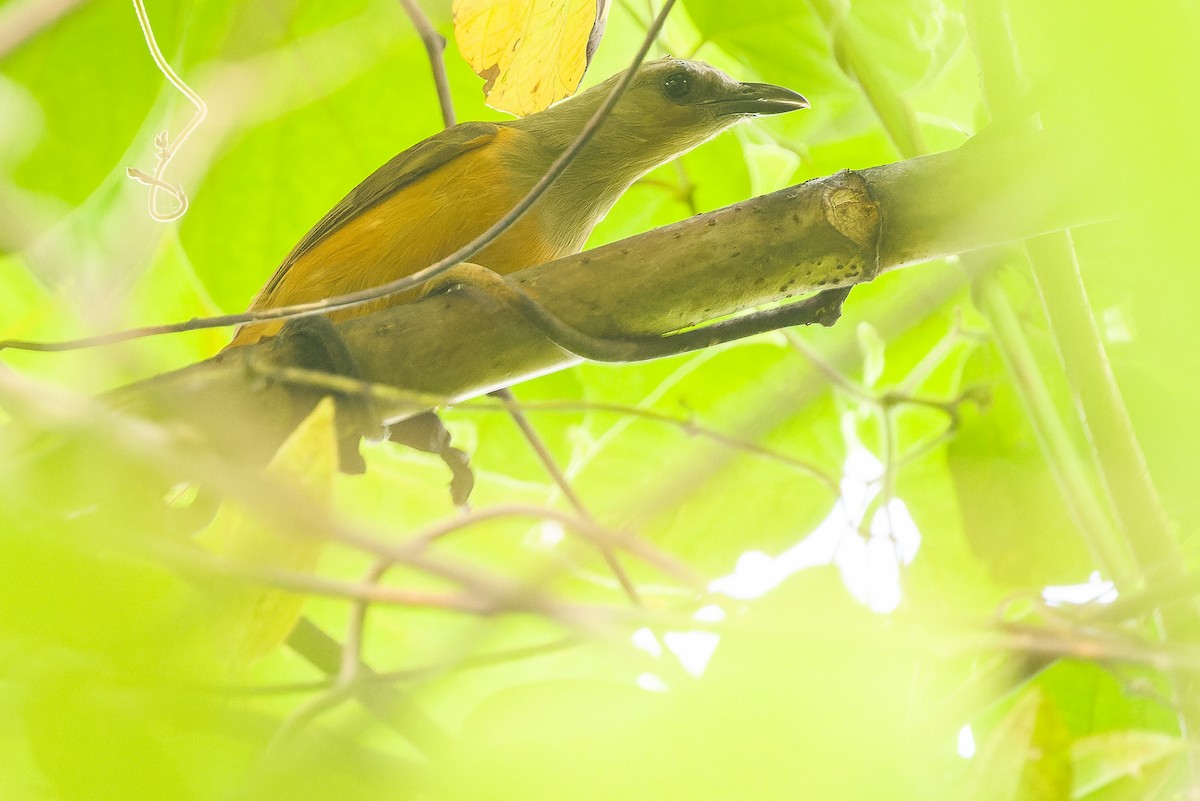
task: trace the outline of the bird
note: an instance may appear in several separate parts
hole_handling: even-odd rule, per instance
[[[464,122],[446,129],[402,151],[357,185],[306,233],[251,302],[251,312],[308,302],[379,286],[411,274],[451,254],[487,230],[519,202],[580,133],[625,73],[617,73],[586,91],[526,117],[500,122]],[[792,90],[771,84],[740,82],[704,62],[668,57],[640,64],[629,86],[586,146],[529,211],[472,257],[472,262],[502,275],[579,252],[593,229],[628,188],[647,172],[698,146],[740,120],[808,108],[807,98]],[[280,332],[282,320],[248,323],[238,328],[229,347],[245,346]],[[334,321],[369,313],[382,307],[413,300],[421,293],[415,290],[327,314]]]
[[[526,117],[500,122],[465,122],[443,130],[399,153],[356,186],[306,233],[251,302],[250,311],[282,307],[369,289],[408,276],[442,259],[480,236],[516,206],[576,139],[626,73],[617,73],[586,91]],[[471,257],[471,264],[501,276],[579,252],[596,225],[634,182],[651,170],[696,147],[742,119],[808,108],[807,98],[792,90],[771,84],[740,82],[704,62],[669,57],[640,64],[626,89],[584,148],[525,214]],[[450,444],[450,435],[434,412],[427,412],[384,427],[389,439],[440,456],[452,472],[451,497],[464,507],[475,481],[467,455]],[[353,358],[332,332],[329,323],[313,318],[286,323],[280,320],[247,323],[238,328],[226,351],[301,329],[317,360],[309,368],[354,374]],[[339,436],[341,468],[348,473],[366,470],[357,445],[359,430],[380,430],[367,412]],[[328,322],[340,321],[414,299],[429,289],[428,285],[327,314]]]

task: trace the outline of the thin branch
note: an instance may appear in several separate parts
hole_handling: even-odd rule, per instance
[[[885,409],[908,405],[923,407],[942,412],[950,419],[952,426],[957,426],[959,418],[958,408],[965,402],[978,400],[978,392],[966,391],[949,400],[925,397],[906,389],[901,389],[873,392],[844,374],[813,349],[792,331],[784,331],[785,335],[791,345],[807,359],[836,386],[858,401]]]
[[[206,577],[216,576],[300,594],[345,600],[357,603],[367,602],[401,607],[439,610],[481,615],[496,613],[497,607],[495,599],[473,597],[471,593],[452,593],[409,590],[331,579],[312,574],[253,565],[209,552],[197,547],[183,546],[166,540],[145,542],[145,550],[158,560],[185,574]]]
[[[362,661],[361,646],[365,628],[365,620],[372,598],[364,592],[355,602],[346,643],[342,649],[339,670],[336,678],[329,688],[299,707],[283,723],[272,742],[276,745],[285,741],[318,716],[357,695],[367,676],[373,675]],[[469,523],[512,514],[527,514],[536,511],[528,507],[514,507],[510,509],[495,509],[473,515],[471,522],[460,519],[433,526],[416,538],[421,548],[464,527]],[[398,559],[388,556],[378,560],[360,583],[359,587],[376,587],[385,574],[396,565]],[[587,536],[597,539],[612,537],[612,533],[591,526],[586,532]],[[566,524],[570,521],[565,516],[559,519]],[[505,611],[504,605],[494,611]]]
[[[784,335],[790,345],[801,354],[822,374],[834,385],[859,401],[870,402],[876,402],[877,398],[874,394],[847,376],[830,363],[819,353],[792,331],[785,331]]]
[[[551,518],[587,538],[603,553],[610,554],[614,546],[618,546],[692,587],[703,588],[703,580],[665,554],[654,549],[636,536],[615,533],[597,524],[580,504],[574,517],[549,508],[526,506],[505,506],[478,510],[431,527],[413,538],[418,544],[409,553],[420,551],[429,543],[456,531],[496,518],[518,516]],[[290,367],[279,368],[256,364],[255,371],[264,376],[304,386],[328,389],[352,398],[366,395],[391,409],[406,408],[411,412],[413,403],[427,396],[329,373]],[[378,550],[376,545],[369,542],[358,542],[359,547],[382,556],[401,553],[393,550]],[[531,442],[542,443],[533,429],[526,433]],[[558,469],[547,452],[548,469]]]
[[[902,386],[907,388],[876,392],[865,387],[845,375],[792,331],[784,332],[788,342],[837,387],[872,410],[879,420],[883,473],[877,480],[881,489],[871,497],[860,520],[859,531],[864,538],[868,537],[876,515],[881,509],[886,518],[889,533],[894,532],[891,501],[896,497],[895,485],[899,470],[950,439],[960,426],[960,406],[967,402],[979,402],[979,392],[969,389],[948,400],[924,397],[914,394],[915,388],[951,353],[952,345],[961,335],[956,324],[921,361]],[[902,406],[916,406],[942,412],[948,419],[947,428],[939,434],[910,448],[907,453],[901,453],[894,416],[895,411]]]
[[[690,419],[632,405],[598,401],[523,401],[522,406],[526,411],[539,412],[600,412],[629,417],[635,417],[675,427],[688,435],[704,438],[730,448],[784,464],[805,473],[819,482],[835,495],[839,492],[837,481],[815,464],[760,445],[752,441],[735,437],[701,425]],[[493,407],[482,401],[471,401],[454,406],[455,411],[495,411]]]
[[[365,672],[359,679],[360,685],[397,683],[415,681],[438,676],[450,671],[477,670],[552,654],[582,645],[587,641],[577,635],[571,634],[544,643],[510,648],[488,653],[469,655],[461,658],[414,668]],[[222,694],[245,696],[266,696],[300,694],[325,690],[336,682],[336,675],[322,680],[264,685],[232,686],[217,686],[212,689]]]
[[[322,714],[355,697],[362,677],[371,671],[363,662],[362,653],[366,617],[371,605],[367,598],[359,598],[353,604],[346,639],[341,648],[339,669],[332,683],[329,687],[294,710],[284,719],[268,746],[269,751],[290,739],[302,728]],[[379,559],[368,571],[360,583],[367,586],[378,586],[384,575],[395,564],[389,560]]]
[[[492,653],[467,656],[452,662],[419,668],[379,672],[365,680],[371,682],[382,682],[413,681],[447,672],[449,670],[480,669],[555,653],[580,646],[586,641],[579,636],[570,634],[545,643],[512,648]]]
[[[527,517],[557,522],[588,540],[598,548],[621,548],[689,587],[702,592],[706,587],[705,579],[637,536],[609,530],[587,518],[545,507],[516,504],[509,504],[471,512],[466,515],[430,525],[392,553],[407,556],[423,550],[433,542],[481,522],[511,517]]]
[[[568,167],[591,140],[636,76],[636,70],[646,56],[676,0],[667,0],[659,16],[654,20],[630,66],[569,147],[559,155],[535,185],[507,214],[470,242],[431,265],[401,278],[372,288],[304,303],[233,314],[193,319],[180,323],[139,327],[104,334],[53,342],[40,342],[21,340],[0,340],[0,351],[7,348],[45,352],[60,352],[117,343],[155,335],[317,315],[361,306],[414,289],[472,257],[506,231],[529,210]]]
[[[977,331],[967,328],[963,321],[962,307],[955,307],[954,312],[954,323],[939,340],[906,375],[898,386],[899,391],[909,396],[913,395],[925,382],[951,355],[962,342],[985,343],[989,340],[985,331]]]
[[[594,519],[555,460],[542,438],[527,418],[521,406],[510,389],[505,388],[492,393],[501,403],[528,442],[552,479],[579,517],[594,524]],[[641,599],[637,588],[611,548],[605,543],[600,543],[599,549],[607,565],[632,603],[641,606]]]
[[[347,582],[304,573],[254,565],[213,554],[200,548],[181,545],[165,540],[152,540],[142,544],[143,551],[185,573],[200,576],[218,576],[302,594],[346,600],[359,604],[375,604],[456,612],[484,616],[531,613],[556,621],[572,629],[586,631],[627,619],[627,615],[613,608],[562,602],[538,592],[529,585],[497,579],[487,583],[494,592],[480,592],[481,587],[470,587],[464,592],[451,594],[414,591],[382,586],[371,581]],[[408,548],[398,548],[381,555],[378,562],[386,570],[401,563],[411,566],[412,559]],[[505,516],[540,516],[533,506],[495,510],[496,514],[484,515],[486,519]],[[449,523],[425,535],[430,541],[453,533],[459,528]],[[587,533],[592,538],[601,536],[600,532],[592,530]],[[565,522],[570,516],[562,515],[559,519]]]
[[[248,359],[246,364],[248,373],[253,377],[258,377],[289,386],[322,390],[350,400],[363,399],[388,422],[396,422],[423,411],[441,406],[449,400],[445,396],[418,392],[335,373],[283,365],[260,359]]]
[[[882,510],[886,524],[888,538],[893,544],[898,567],[904,564],[899,544],[894,537],[895,526],[892,514],[892,501],[896,499],[896,484],[899,465],[899,449],[893,408],[889,405],[880,403],[877,407],[881,433],[881,447],[880,460],[883,466],[883,471],[880,480],[880,491],[872,497],[861,523],[863,536],[868,537],[872,534],[870,529],[878,510]],[[870,510],[870,504],[877,504],[876,510]]]
[[[1122,634],[1096,631],[1083,632],[1073,628],[1051,629],[1043,627],[1009,623],[996,625],[986,631],[982,646],[1058,658],[1070,658],[1099,663],[1118,662],[1142,665],[1166,672],[1183,671],[1200,674],[1200,647],[1149,642]]]
[[[444,125],[448,129],[456,124],[456,117],[445,67],[444,56],[446,41],[433,27],[417,0],[399,0],[402,6],[419,35],[426,50],[436,89]]]
[[[238,501],[282,530],[335,543],[393,561],[462,586],[465,594],[457,596],[426,596],[408,594],[384,588],[372,588],[267,569],[260,573],[243,565],[224,563],[219,556],[196,552],[192,561],[218,572],[225,570],[284,589],[354,599],[366,596],[378,602],[452,609],[479,614],[521,610],[540,614],[572,627],[590,628],[596,620],[586,610],[569,608],[543,596],[534,595],[523,584],[424,553],[427,543],[455,530],[505,516],[538,517],[537,507],[512,507],[476,512],[421,532],[413,541],[397,545],[387,541],[395,537],[372,536],[348,524],[294,488],[204,452],[185,436],[147,421],[120,414],[91,399],[80,398],[54,388],[37,386],[9,370],[0,369],[0,390],[19,421],[37,421],[43,430],[87,432],[114,450],[155,468],[162,476],[178,476],[214,490],[221,498]],[[587,538],[621,546],[667,573],[694,585],[703,584],[687,570],[637,538],[610,532],[556,510],[544,510],[547,518],[561,522]],[[163,557],[184,560],[185,552],[163,552]]]
[[[362,665],[362,683],[357,699],[372,715],[402,736],[426,754],[442,752],[451,741],[451,735],[427,714],[410,695],[392,687],[370,681],[375,675],[369,666]],[[287,643],[289,647],[330,678],[326,681],[314,683],[313,690],[320,690],[330,686],[340,671],[344,652],[343,645],[305,618],[301,618],[288,636]],[[224,689],[235,694],[238,689]]]

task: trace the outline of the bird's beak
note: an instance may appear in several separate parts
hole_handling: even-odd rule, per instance
[[[771,84],[757,83],[742,83],[737,91],[730,96],[714,102],[722,114],[764,115],[783,113],[808,108],[810,104],[804,96],[789,89]]]

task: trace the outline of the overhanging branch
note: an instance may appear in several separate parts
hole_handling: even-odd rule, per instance
[[[1076,137],[1043,132],[1010,139],[981,137],[954,151],[814,180],[512,275],[510,280],[572,327],[601,337],[665,333],[824,289],[855,285],[902,266],[1113,217],[1112,199]],[[468,288],[379,311],[336,325],[365,381],[399,387],[456,401],[575,364],[578,358],[560,349],[509,305]],[[124,409],[158,420],[186,425],[226,454],[263,458],[315,400],[313,389],[267,380],[255,365],[288,363],[295,357],[287,340],[277,339],[228,351],[207,361],[124,388],[113,396]],[[402,417],[419,410],[417,404],[386,409],[387,416]]]

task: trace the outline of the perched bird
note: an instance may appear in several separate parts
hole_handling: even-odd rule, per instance
[[[525,118],[502,122],[466,122],[442,131],[400,153],[361,182],[302,238],[251,304],[251,311],[284,306],[366,289],[404,277],[443,258],[480,235],[521,200],[555,160],[572,143],[621,77],[621,72],[589,90]],[[666,58],[642,64],[626,91],[593,138],[532,209],[470,260],[502,275],[580,251],[593,228],[634,181],[652,169],[697,146],[743,118],[807,108],[807,99],[788,89],[768,84],[740,82],[702,62]],[[250,344],[280,331],[281,321],[247,324],[238,330],[230,346]],[[381,307],[413,299],[415,291],[328,315],[335,320],[364,314]]]
[[[444,130],[400,153],[361,182],[304,236],[252,302],[251,311],[286,306],[367,289],[402,278],[436,262],[479,236],[517,205],[577,137],[623,75],[619,73],[591,89],[539,113],[507,122],[467,122]],[[652,169],[697,146],[742,118],[807,108],[807,99],[793,91],[769,84],[738,82],[719,70],[699,62],[670,58],[644,63],[593,138],[528,212],[471,258],[471,262],[502,275],[578,252],[595,226],[633,182]],[[457,504],[465,504],[475,481],[466,454],[451,446],[449,434],[430,411],[387,428],[390,439],[441,456],[453,474],[450,493]],[[320,341],[315,349],[323,355],[310,368],[353,374],[352,356],[326,335],[314,334],[311,320],[304,335]],[[228,347],[243,346],[286,330],[281,320],[243,325]],[[340,437],[342,470],[362,471],[356,425],[349,424]],[[419,289],[327,315],[336,321],[414,299]]]

